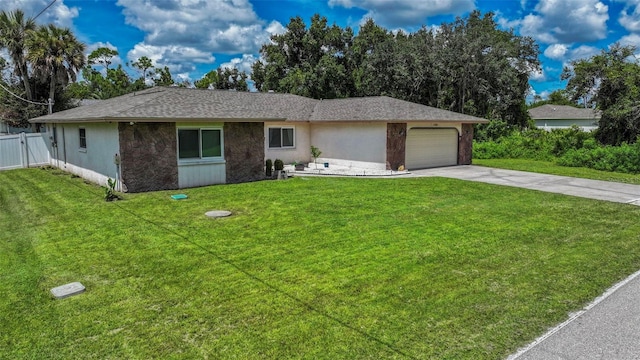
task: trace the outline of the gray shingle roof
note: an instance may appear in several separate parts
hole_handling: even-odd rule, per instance
[[[600,115],[598,112],[592,109],[576,108],[571,106],[547,104],[529,110],[529,114],[533,120],[540,119],[599,119]]]
[[[31,122],[47,123],[52,122],[149,121],[157,122],[174,121],[267,121],[271,120],[302,121],[409,121],[414,120],[431,121],[450,121],[474,123],[486,122],[488,120],[387,97],[372,97],[326,100],[317,100],[291,94],[224,91],[161,87],[156,87],[110,99],[94,104],[79,107],[32,119]]]
[[[310,121],[395,121],[399,120],[408,121],[449,121],[475,123],[488,122],[487,120],[476,117],[432,107],[384,96],[369,97],[325,100],[320,101],[311,117]]]

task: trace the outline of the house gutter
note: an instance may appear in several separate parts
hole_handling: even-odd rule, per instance
[[[149,118],[127,117],[119,117],[115,118],[93,118],[71,119],[60,119],[40,120],[36,119],[28,120],[32,123],[53,123],[51,124],[60,123],[119,123],[123,122],[146,123],[155,123],[192,122],[279,122],[286,121],[286,118],[163,118]]]

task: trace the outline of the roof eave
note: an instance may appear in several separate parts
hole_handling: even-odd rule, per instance
[[[128,117],[102,117],[100,118],[65,119],[48,119],[38,120],[38,118],[29,120],[30,123],[112,123],[129,122],[152,123],[161,123],[184,122],[264,122],[286,121],[286,118],[163,118],[150,118]]]

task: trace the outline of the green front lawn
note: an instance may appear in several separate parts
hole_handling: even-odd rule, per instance
[[[393,179],[307,178],[209,187],[179,191],[189,195],[189,200],[170,200],[175,191],[125,195],[125,201],[105,203],[102,190],[58,171],[34,169],[0,172],[0,358],[310,358],[444,358],[459,359],[504,358],[640,267],[640,208],[526,190],[438,178]],[[62,300],[52,300],[50,288],[78,280],[88,288],[84,294]],[[235,215],[225,219],[207,219],[203,213],[215,209],[232,210]]]

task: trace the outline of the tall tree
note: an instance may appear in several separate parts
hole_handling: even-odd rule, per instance
[[[102,65],[108,70],[111,64],[114,57],[119,55],[119,51],[104,47],[100,47],[90,53],[87,60],[89,64],[94,65]]]
[[[538,47],[531,38],[517,36],[513,32],[499,29],[492,13],[482,14],[476,10],[465,18],[458,18],[455,22],[441,25],[438,31],[424,28],[413,33],[391,32],[377,25],[371,20],[365,21],[356,37],[350,28],[342,29],[336,25],[328,26],[325,18],[314,15],[308,28],[300,17],[292,18],[283,34],[272,36],[271,42],[261,48],[262,59],[253,65],[253,79],[259,91],[272,90],[319,98],[384,95],[477,116],[502,120],[521,127],[529,125],[525,99],[528,89],[529,73],[539,69]]]
[[[200,79],[194,82],[194,86],[199,89],[203,89],[216,88],[216,85],[218,81],[218,71],[214,70],[212,70],[208,72]]]
[[[493,13],[482,14],[478,11],[474,11],[466,18],[458,18],[452,24],[443,24],[442,29],[435,36],[438,40],[439,47],[435,49],[437,53],[441,53],[439,64],[447,67],[441,69],[446,91],[440,95],[446,97],[440,100],[442,104],[452,110],[482,117],[502,119],[513,125],[526,126],[528,118],[525,103],[525,97],[529,87],[528,82],[529,73],[539,70],[538,47],[532,38],[516,36],[512,31],[499,30]]]
[[[34,73],[44,82],[49,84],[49,98],[54,100],[57,85],[65,86],[71,81],[76,81],[76,73],[84,67],[86,60],[84,55],[85,45],[77,39],[71,31],[67,28],[62,28],[49,24],[38,28],[32,37],[28,39],[27,44],[29,50],[27,57],[31,62],[34,69]]]
[[[563,105],[571,106],[576,107],[581,107],[576,101],[572,100],[571,96],[566,90],[562,89],[557,89],[552,92],[548,95],[548,99],[544,100],[538,95],[533,99],[535,100],[528,108],[533,108],[541,106],[546,104]]]
[[[317,98],[333,98],[350,96],[353,90],[351,75],[348,69],[348,59],[346,55],[354,34],[350,28],[343,29],[336,25],[328,26],[326,18],[316,14],[311,19],[311,23],[308,29],[301,17],[292,18],[286,28],[286,33],[271,36],[272,43],[263,45],[261,52],[267,62],[257,61],[253,67],[253,79],[258,90],[264,91],[271,90],[290,93]]]
[[[212,70],[207,73],[200,79],[194,82],[194,87],[201,89],[213,89],[226,90],[249,91],[247,80],[248,76],[244,71],[240,71],[236,68],[227,68],[229,67],[222,68],[220,67],[215,70]]]
[[[148,72],[148,70],[153,68],[153,61],[149,58],[145,56],[142,56],[136,61],[131,64],[131,66],[141,71],[143,80],[146,84],[147,76],[147,75],[152,76],[153,76],[153,72]]]
[[[27,49],[27,41],[31,34],[36,28],[34,20],[30,18],[26,18],[22,10],[16,10],[12,12],[0,11],[0,48],[6,48],[14,65],[14,72],[18,78],[20,78],[23,84],[25,93],[27,99],[32,100],[33,96],[31,89],[27,61],[25,56]]]
[[[568,80],[566,89],[574,101],[581,99],[588,106],[594,106],[602,112],[596,136],[603,144],[617,145],[623,142],[631,143],[636,142],[640,132],[640,64],[635,56],[636,47],[630,46],[623,46],[616,43],[607,50],[602,50],[600,54],[588,58],[571,61],[571,66],[564,69],[562,78]]]
[[[156,86],[169,86],[174,84],[175,82],[173,79],[169,69],[166,65],[162,68],[156,68],[155,71],[156,77],[153,79]]]

